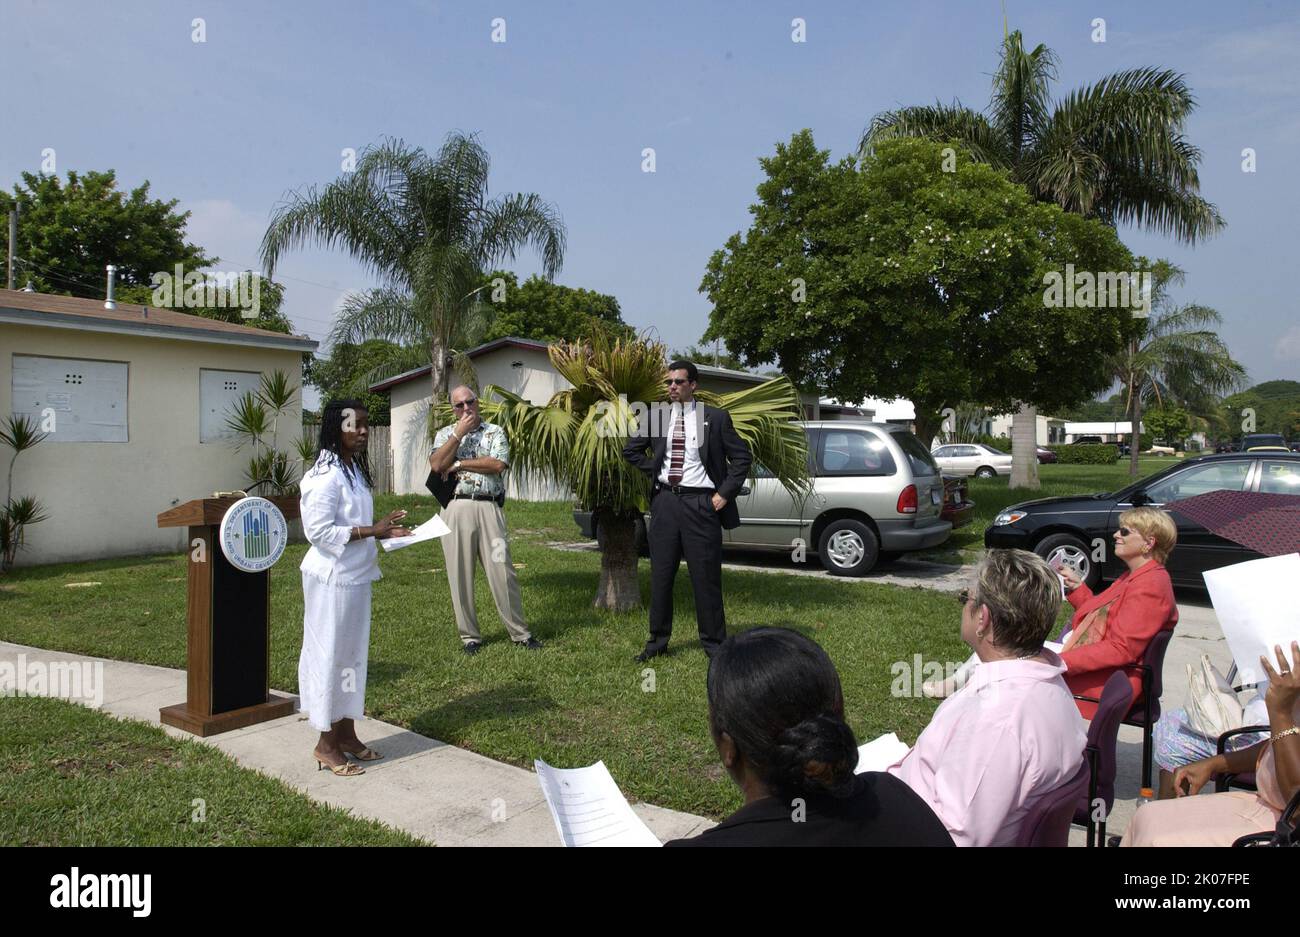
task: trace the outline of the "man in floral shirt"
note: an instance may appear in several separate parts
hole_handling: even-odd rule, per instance
[[[506,524],[501,507],[505,492],[504,473],[508,470],[510,457],[508,440],[502,427],[481,420],[476,394],[464,384],[451,391],[451,404],[458,421],[437,431],[430,459],[431,469],[444,477],[456,472],[457,482],[453,498],[441,515],[451,532],[441,538],[458,629],[466,654],[476,654],[482,643],[474,602],[475,557],[482,563],[500,617],[516,645],[532,650],[541,649],[541,643],[531,636],[523,616],[520,590],[508,549]]]

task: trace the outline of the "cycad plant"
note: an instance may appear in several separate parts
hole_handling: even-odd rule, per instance
[[[32,448],[44,439],[46,434],[38,430],[35,421],[25,415],[7,418],[0,427],[0,441],[14,450],[8,467],[6,499],[0,514],[0,572],[7,572],[13,565],[18,551],[24,544],[27,527],[45,520],[47,516],[41,503],[33,497],[26,496],[15,499],[13,495],[13,479],[15,462],[21,453]]]
[[[601,571],[593,606],[623,611],[640,606],[634,521],[649,508],[650,481],[622,458],[623,445],[640,417],[654,425],[650,406],[665,405],[666,345],[644,338],[626,339],[597,330],[582,342],[559,342],[548,347],[551,363],[573,387],[555,393],[545,406],[534,405],[495,385],[483,389],[481,410],[484,420],[502,425],[511,444],[511,472],[550,479],[571,487],[580,508],[593,511],[601,554]],[[781,377],[741,392],[723,395],[697,392],[697,400],[728,411],[737,432],[752,449],[755,462],[764,465],[790,490],[800,495],[807,487],[806,436],[792,421],[800,417],[799,393],[788,379]],[[451,422],[451,411],[444,404],[432,410],[434,427]]]
[[[972,159],[1006,169],[1038,199],[1114,226],[1128,222],[1191,244],[1216,232],[1225,224],[1217,208],[1199,195],[1200,150],[1183,137],[1184,126],[1196,103],[1182,75],[1170,70],[1139,68],[1116,72],[1053,103],[1050,86],[1057,76],[1057,55],[1042,44],[1027,52],[1019,30],[1005,35],[990,105],[983,114],[959,103],[903,107],[875,115],[859,141],[864,156],[882,141],[897,137],[917,137],[956,144]],[[1038,487],[1035,439],[1036,410],[1025,406],[1013,419],[1013,487]]]
[[[236,402],[226,420],[227,428],[235,435],[237,450],[250,445],[253,450],[245,469],[246,491],[286,496],[296,494],[300,471],[288,454],[279,450],[278,430],[280,420],[292,407],[296,399],[298,388],[292,384],[285,373],[278,370],[269,374],[262,374],[258,391],[246,393]]]

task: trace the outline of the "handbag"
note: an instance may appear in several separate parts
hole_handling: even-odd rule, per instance
[[[1105,637],[1110,602],[1089,613],[1083,618],[1078,627],[1073,629],[1068,639],[1062,647],[1062,653],[1071,649],[1097,643]]]
[[[1211,663],[1208,655],[1202,654],[1199,670],[1187,664],[1189,687],[1185,708],[1189,727],[1205,737],[1214,739],[1224,733],[1242,726],[1244,721],[1244,711],[1235,693],[1228,682]]]

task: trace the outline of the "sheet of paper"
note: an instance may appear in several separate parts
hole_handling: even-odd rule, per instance
[[[910,750],[909,746],[899,740],[896,734],[891,732],[859,746],[859,760],[854,774],[859,774],[870,771],[882,771],[901,760]]]
[[[440,515],[435,515],[427,521],[413,529],[411,535],[404,537],[390,538],[378,541],[386,551],[396,550],[410,545],[435,539],[450,533],[449,527],[441,520]]]
[[[535,763],[535,769],[562,842],[565,846],[579,847],[596,846],[661,846],[660,842],[632,809],[602,761],[585,768],[567,769],[554,768],[539,759]]]
[[[1203,576],[1222,630],[1238,668],[1237,684],[1248,685],[1267,678],[1259,662],[1260,655],[1267,655],[1271,666],[1278,667],[1273,647],[1280,644],[1290,661],[1290,641],[1300,640],[1300,609],[1295,600],[1295,585],[1300,579],[1300,555],[1295,553],[1244,562],[1205,572]]]
[[[1059,642],[1048,640],[1043,642],[1043,646],[1048,649],[1059,655],[1062,651],[1064,646],[1064,641]],[[1071,632],[1067,632],[1063,639],[1068,640]]]

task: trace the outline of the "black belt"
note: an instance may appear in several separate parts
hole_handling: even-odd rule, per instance
[[[711,494],[717,490],[710,487],[694,487],[665,485],[661,483],[657,483],[656,490],[667,490],[677,494]]]
[[[479,501],[498,501],[498,499],[503,499],[503,496],[496,495],[476,494],[455,494],[452,498]]]

